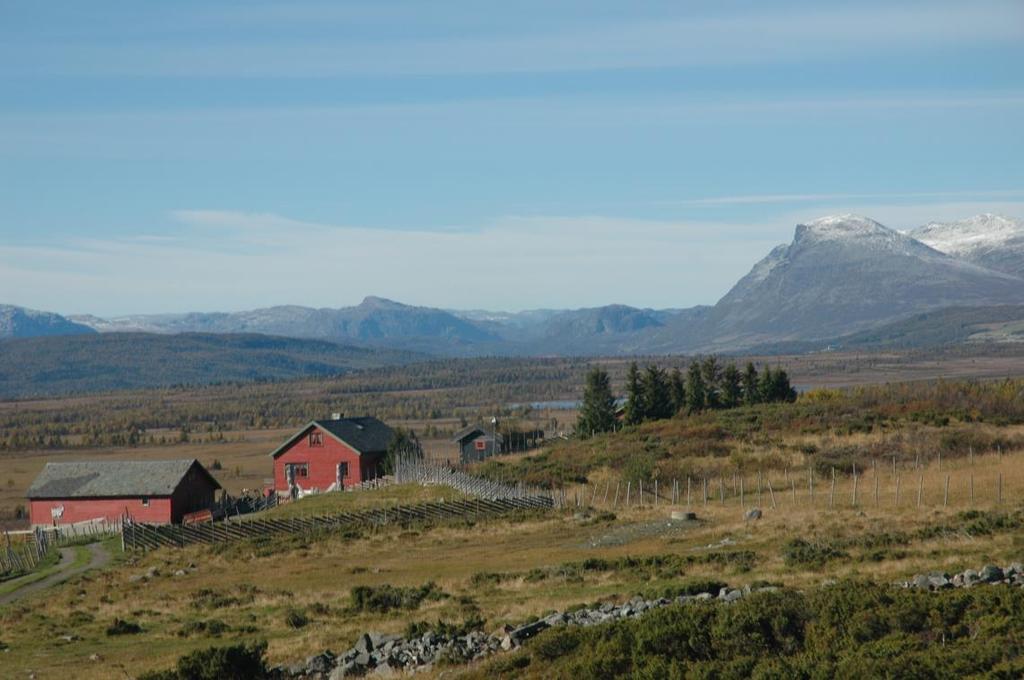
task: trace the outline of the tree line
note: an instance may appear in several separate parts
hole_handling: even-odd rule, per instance
[[[785,370],[766,366],[760,373],[751,361],[742,372],[734,363],[723,365],[715,355],[691,362],[685,374],[677,367],[670,372],[653,364],[648,365],[641,371],[636,362],[631,362],[625,381],[626,396],[622,411],[621,422],[626,425],[636,425],[644,422],[669,418],[681,413],[691,413],[765,403],[795,401],[797,395]],[[600,367],[594,367],[587,375],[583,398],[577,423],[577,432],[584,436],[614,430],[619,423],[618,403],[612,391],[610,375]]]

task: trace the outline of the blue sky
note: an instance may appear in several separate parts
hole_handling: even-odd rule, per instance
[[[429,306],[507,309],[591,306],[615,302],[656,308],[712,304],[772,246],[789,240],[796,222],[839,211],[863,213],[897,229],[989,211],[1024,218],[1024,2],[532,2],[42,2],[0,1],[0,301],[69,313],[117,314],[242,309],[280,304],[343,307],[371,294]]]

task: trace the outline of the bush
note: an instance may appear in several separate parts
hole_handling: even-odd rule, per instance
[[[523,647],[543,666],[544,677],[573,679],[596,677],[678,678],[756,678],[897,677],[948,678],[971,677],[1021,677],[1024,660],[1018,625],[1024,614],[1024,590],[1015,588],[981,588],[928,592],[894,589],[888,585],[849,581],[807,593],[788,591],[755,593],[726,606],[710,601],[661,608],[638,619],[617,620],[605,626],[547,631]],[[478,678],[511,672],[496,658],[482,668]]]
[[[285,623],[289,628],[298,629],[305,627],[309,623],[309,619],[303,611],[296,609],[290,609],[285,616]]]
[[[423,601],[439,600],[449,597],[435,583],[431,582],[419,587],[397,587],[389,585],[375,586],[358,586],[351,589],[350,594],[351,603],[350,610],[356,612],[387,613],[395,609],[413,610],[418,608]]]
[[[571,629],[563,627],[545,631],[531,644],[531,651],[536,658],[545,662],[550,662],[571,652],[579,646],[580,640],[577,629]]]
[[[792,567],[797,566],[811,568],[821,568],[828,561],[849,556],[843,551],[828,543],[820,542],[812,543],[799,538],[794,538],[787,542],[783,549],[783,555],[786,565]]]
[[[193,652],[180,658],[174,670],[153,672],[141,675],[138,680],[261,680],[269,676],[264,658],[267,647],[266,641],[250,644],[242,644],[223,647],[213,647]]]
[[[138,634],[142,632],[141,626],[137,623],[115,618],[112,624],[106,630],[106,636],[113,636]]]
[[[190,637],[196,635],[208,635],[212,637],[218,637],[231,629],[224,621],[213,619],[206,621],[190,621],[184,624],[177,632],[178,637]]]

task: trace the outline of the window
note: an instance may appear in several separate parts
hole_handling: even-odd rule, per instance
[[[285,471],[286,479],[293,481],[308,477],[308,463],[289,463],[285,465]]]
[[[342,482],[349,476],[349,466],[347,462],[338,463],[337,481]]]
[[[484,451],[486,448],[486,440],[482,439],[475,440],[475,446],[476,450],[480,451]]]
[[[144,507],[149,507],[150,503],[150,501],[149,497],[142,497],[141,500],[141,505]]]
[[[309,447],[323,447],[323,433],[318,430],[309,433]]]

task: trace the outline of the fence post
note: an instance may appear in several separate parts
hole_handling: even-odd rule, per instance
[[[917,506],[920,507],[922,506],[923,496],[923,473],[919,475],[919,485],[917,502]]]
[[[858,477],[856,468],[856,464],[854,462],[853,467],[853,493],[852,504],[855,508],[857,505],[858,483]]]
[[[773,490],[771,483],[770,478],[767,478],[766,480],[769,493],[773,509],[776,509],[776,502]]]
[[[944,492],[943,503],[943,507],[948,507],[948,496],[950,476],[948,473],[945,477]]]
[[[831,469],[831,477],[832,477],[830,494],[829,499],[829,508],[834,508],[834,499],[836,484],[836,473],[834,465]]]

